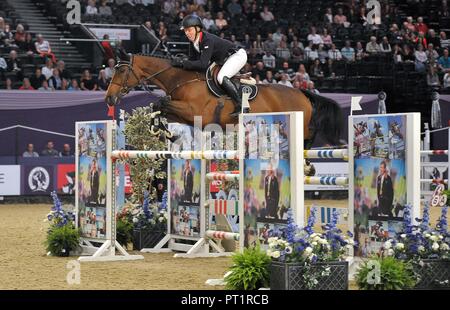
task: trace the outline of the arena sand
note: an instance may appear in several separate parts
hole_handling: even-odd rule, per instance
[[[144,289],[148,290],[157,289],[191,290],[198,289],[224,289],[220,285],[216,287],[205,285],[206,279],[221,278],[231,265],[231,259],[227,257],[221,258],[185,259],[179,258],[175,259],[171,253],[157,254],[144,254],[144,260],[126,262],[86,263],[81,263],[81,285],[68,285],[66,280],[67,272],[67,262],[77,257],[66,258],[46,256],[44,241],[48,224],[43,221],[50,209],[51,205],[25,204],[5,204],[0,206],[0,289],[113,289],[117,290],[130,289]],[[345,207],[347,200],[332,201],[320,200],[320,205],[330,205],[338,207]],[[439,212],[433,212],[431,216],[433,224],[438,216]],[[355,289],[354,283],[351,283],[350,289]],[[314,201],[307,201],[308,206]]]

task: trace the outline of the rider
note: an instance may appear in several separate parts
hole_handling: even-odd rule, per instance
[[[237,88],[230,79],[232,77],[240,71],[247,61],[247,54],[245,50],[237,47],[229,41],[220,38],[213,34],[203,31],[203,25],[201,19],[194,15],[188,15],[183,19],[181,28],[185,33],[195,51],[193,56],[188,61],[180,58],[175,58],[172,63],[173,66],[180,67],[187,70],[196,70],[203,71],[207,69],[212,62],[222,66],[217,77],[218,82],[231,98],[234,104],[234,111],[230,114],[235,117],[241,112],[242,101]]]

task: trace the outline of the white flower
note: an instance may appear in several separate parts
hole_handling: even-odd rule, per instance
[[[287,254],[291,254],[293,251],[292,247],[291,246],[287,246],[285,249],[285,253]]]
[[[311,247],[307,247],[304,251],[304,252],[308,257],[313,251],[313,249]]]
[[[137,223],[138,222],[138,218],[134,217],[133,217],[132,221],[134,222],[132,223]]]
[[[430,237],[430,241],[431,240],[435,242],[439,240],[439,237],[435,235],[434,235]]]
[[[406,239],[406,234],[401,234],[400,237],[404,239],[405,237]]]
[[[271,237],[269,238],[268,239],[268,243],[270,244],[275,242],[278,238],[276,237]]]
[[[392,246],[391,242],[390,241],[386,241],[384,244],[384,248],[386,249],[390,249]]]
[[[354,245],[354,240],[352,239],[346,239],[346,241],[348,244],[349,245]]]
[[[316,246],[318,243],[315,241],[314,240],[311,244],[314,246]]]
[[[328,244],[328,241],[325,239],[319,239],[319,243],[322,244]]]
[[[429,238],[432,236],[428,233],[426,233],[425,236],[425,238]]]
[[[448,244],[444,243],[442,243],[440,247],[440,249],[444,251],[448,251],[450,248]]]
[[[279,258],[281,254],[280,255],[280,251],[275,251],[272,253],[272,257],[277,258]]]
[[[436,251],[439,249],[439,244],[436,242],[434,242],[432,246],[432,248],[435,252]]]
[[[159,219],[159,222],[162,222],[166,219],[163,217],[159,217],[158,221]]]
[[[443,236],[441,235],[439,235],[439,239],[442,240],[443,238]]]
[[[389,257],[390,256],[393,256],[394,254],[394,250],[393,249],[389,249],[387,253]]]
[[[269,248],[266,252],[267,256],[272,257],[272,252]]]
[[[350,244],[348,244],[344,247],[347,248],[349,250],[353,248],[354,247]]]
[[[421,252],[425,251],[425,247],[421,245],[421,246],[418,247],[418,251]]]
[[[399,250],[403,250],[404,248],[404,244],[402,243],[397,243],[395,247],[395,248]]]

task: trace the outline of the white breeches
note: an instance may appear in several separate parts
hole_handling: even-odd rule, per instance
[[[220,84],[222,84],[223,79],[225,76],[229,78],[230,78],[237,74],[244,66],[247,62],[247,54],[245,50],[241,48],[235,53],[229,57],[222,67],[218,74],[217,79]]]

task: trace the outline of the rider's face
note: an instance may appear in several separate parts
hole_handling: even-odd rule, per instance
[[[194,42],[196,38],[196,31],[195,27],[189,27],[184,29],[185,34],[189,40],[189,41]]]

